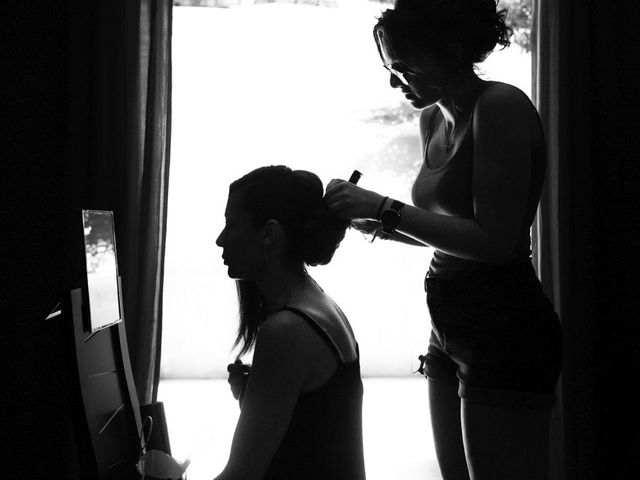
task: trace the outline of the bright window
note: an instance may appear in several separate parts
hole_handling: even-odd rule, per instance
[[[215,240],[223,224],[223,214],[229,182],[257,167],[271,163],[315,171],[325,184],[333,177],[347,178],[356,167],[365,174],[359,184],[409,203],[410,185],[421,164],[416,114],[398,91],[390,88],[370,33],[376,16],[389,5],[377,1],[348,0],[329,7],[284,3],[239,3],[229,8],[175,8],[173,38],[173,118],[167,244],[165,269],[162,378],[224,377],[226,364],[234,358],[229,349],[235,336],[237,309],[234,282],[227,277]],[[429,328],[422,284],[432,250],[380,242],[369,245],[357,231],[350,231],[330,265],[311,269],[311,274],[342,307],[352,323],[361,348],[363,376],[408,376],[416,369],[418,355],[425,351]],[[530,56],[516,45],[491,56],[481,68],[487,78],[500,78],[530,92]]]
[[[295,0],[270,2],[254,0],[176,0],[176,4],[207,4],[225,8],[175,8],[173,28],[173,79],[172,146],[164,288],[161,379],[219,379],[206,382],[162,382],[160,400],[165,400],[173,450],[179,458],[195,458],[192,480],[211,478],[224,464],[238,411],[226,385],[226,365],[235,359],[230,349],[238,325],[235,283],[227,277],[215,240],[221,228],[229,183],[256,167],[275,163],[313,171],[326,183],[334,177],[347,178],[355,168],[364,173],[359,185],[410,203],[410,186],[421,162],[417,115],[399,92],[389,87],[389,78],[378,57],[371,31],[377,15],[390,4],[367,0]],[[350,231],[330,264],[309,271],[341,306],[350,319],[360,346],[362,372],[366,382],[363,417],[368,478],[439,479],[429,428],[425,383],[412,373],[418,366],[417,356],[425,352],[430,328],[422,282],[433,250],[378,241],[369,245],[357,231]],[[480,70],[484,77],[512,83],[530,95],[531,60],[527,50],[516,45],[491,55]],[[520,44],[526,45],[531,0],[507,0],[521,29],[515,31]],[[388,438],[399,439],[390,446]]]

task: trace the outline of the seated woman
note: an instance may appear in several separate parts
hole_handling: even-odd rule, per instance
[[[241,403],[241,413],[237,424],[227,465],[216,480],[290,479],[364,479],[361,414],[363,389],[360,374],[358,347],[348,320],[338,306],[307,273],[306,265],[327,265],[344,236],[349,222],[335,217],[328,211],[323,196],[323,184],[317,176],[307,171],[294,171],[284,165],[258,168],[231,184],[225,213],[226,225],[215,243],[224,249],[222,255],[230,277],[236,279],[240,308],[240,322],[236,344],[241,344],[240,356],[255,346],[253,362]]]

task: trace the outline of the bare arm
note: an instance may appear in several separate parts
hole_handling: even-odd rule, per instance
[[[231,448],[230,457],[224,471],[214,480],[257,480],[262,478],[285,434],[293,414],[297,400],[309,375],[309,366],[313,361],[309,356],[315,351],[313,343],[316,339],[306,334],[303,324],[290,312],[285,311],[274,314],[261,328],[257,339],[253,362]]]
[[[474,218],[460,218],[437,214],[409,205],[404,208],[398,230],[417,241],[460,258],[491,263],[503,263],[514,249],[522,224],[529,189],[532,117],[535,113],[522,93],[507,85],[500,85],[490,89],[478,100],[473,123],[473,196]],[[331,181],[327,189],[328,204],[332,210],[353,218],[371,218],[382,198],[379,194],[353,186],[345,188],[343,181]]]

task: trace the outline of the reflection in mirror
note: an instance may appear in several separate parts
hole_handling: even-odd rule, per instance
[[[93,332],[111,325],[120,321],[122,316],[120,311],[118,281],[118,274],[113,215],[111,211],[82,210],[88,291],[91,325],[91,331]]]

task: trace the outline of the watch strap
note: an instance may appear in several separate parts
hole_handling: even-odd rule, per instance
[[[405,205],[403,202],[397,200],[393,200],[389,208],[389,209],[397,211],[399,213],[401,210]]]
[[[389,198],[388,196],[385,196],[382,200],[377,211],[376,218],[377,221],[380,221],[381,214],[386,203]]]

